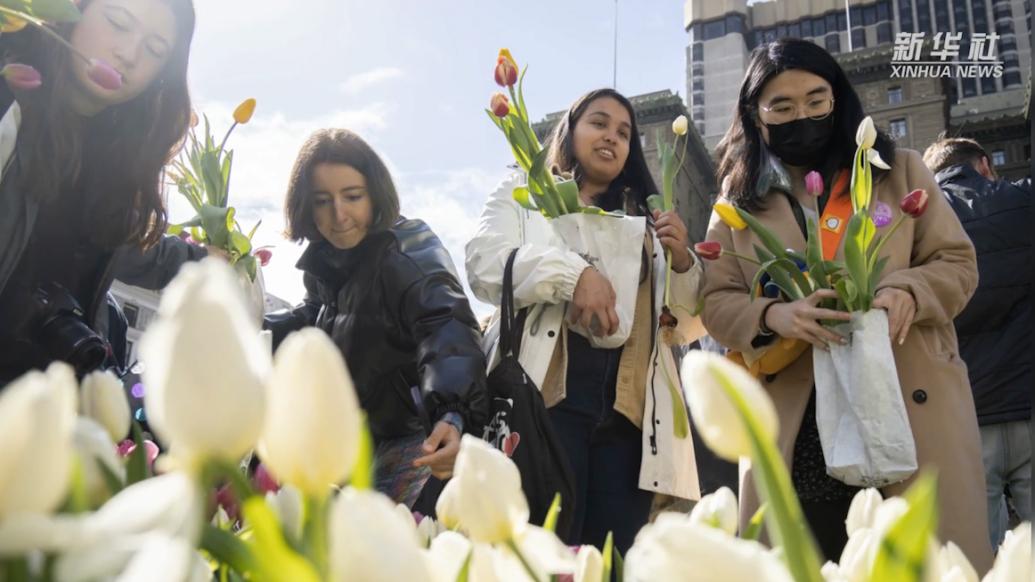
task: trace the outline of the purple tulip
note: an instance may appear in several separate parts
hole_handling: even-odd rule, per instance
[[[110,65],[102,60],[98,59],[90,59],[90,67],[87,74],[91,80],[99,86],[109,91],[115,91],[121,88],[123,83],[121,74]]]
[[[0,73],[4,78],[10,88],[16,91],[26,91],[36,89],[42,85],[42,79],[40,73],[34,68],[28,65],[17,63],[12,63],[4,66]]]

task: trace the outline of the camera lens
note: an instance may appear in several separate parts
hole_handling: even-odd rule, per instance
[[[107,352],[105,341],[76,316],[62,312],[45,323],[40,330],[40,340],[46,350],[54,359],[66,362],[73,366],[78,374],[84,374],[100,367],[106,358]]]

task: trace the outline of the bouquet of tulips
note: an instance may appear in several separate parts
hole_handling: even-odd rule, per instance
[[[714,210],[733,230],[751,229],[762,244],[755,246],[756,259],[722,249],[714,242],[699,243],[697,251],[709,259],[726,254],[758,265],[758,270],[749,288],[774,297],[782,295],[791,301],[802,299],[821,289],[834,289],[838,298],[833,308],[852,313],[852,322],[834,327],[848,338],[848,346],[830,345],[830,351],[813,350],[814,372],[817,391],[817,422],[828,473],[849,484],[863,486],[881,486],[905,479],[917,470],[916,452],[888,336],[887,314],[872,307],[877,284],[888,259],[880,252],[905,220],[919,218],[927,208],[928,194],[923,190],[915,190],[901,200],[899,217],[883,236],[878,236],[873,207],[872,166],[890,169],[874,148],[876,133],[871,117],[864,118],[856,133],[857,146],[850,182],[850,197],[852,212],[846,224],[825,225],[821,228],[844,228],[843,249],[844,261],[831,260],[834,249],[824,249],[819,223],[809,218],[805,255],[788,249],[777,237],[748,212],[721,201]],[[806,178],[806,190],[815,200],[823,191],[822,177],[813,171]],[[890,219],[885,212],[877,217],[885,227]]]
[[[564,248],[580,255],[610,281],[616,293],[615,310],[618,316],[618,330],[610,336],[596,335],[598,321],[587,328],[580,324],[572,324],[569,329],[586,337],[596,348],[615,348],[623,345],[631,332],[637,291],[641,252],[646,226],[646,218],[629,216],[619,211],[607,212],[596,206],[584,206],[580,203],[578,183],[569,176],[556,176],[548,163],[549,150],[543,148],[531,127],[523,93],[524,71],[519,74],[519,68],[508,49],[501,49],[494,70],[494,79],[499,86],[507,89],[510,97],[499,91],[492,96],[488,116],[505,136],[517,163],[526,175],[525,183],[514,187],[513,198],[522,208],[545,215]]]
[[[197,119],[193,117],[189,141],[179,159],[173,161],[170,174],[180,194],[190,203],[196,214],[194,218],[179,224],[170,225],[168,233],[178,235],[189,231],[192,241],[221,249],[227,253],[230,263],[246,273],[251,281],[256,280],[259,257],[253,254],[252,239],[261,221],[245,234],[235,218],[236,211],[228,202],[229,188],[234,151],[226,149],[227,140],[238,125],[248,124],[254,112],[257,101],[250,98],[240,103],[233,113],[234,122],[218,144],[212,134],[207,116],[205,115],[202,136],[197,135]]]

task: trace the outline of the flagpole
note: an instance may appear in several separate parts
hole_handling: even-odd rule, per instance
[[[618,0],[615,0],[614,4],[615,8],[614,13],[614,31],[613,54],[613,84],[612,82],[613,89],[617,90],[617,57],[618,35]]]
[[[848,47],[848,51],[851,52],[853,51],[852,35],[852,26],[850,13],[849,0],[845,0],[845,8],[847,28]]]

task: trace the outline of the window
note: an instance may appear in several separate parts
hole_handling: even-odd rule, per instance
[[[878,44],[891,43],[893,39],[892,32],[892,24],[889,22],[883,22],[877,25],[877,40]]]
[[[917,32],[924,32],[929,38],[933,32],[931,28],[930,10],[928,0],[917,0],[916,4],[917,14]]]
[[[127,340],[125,353],[127,364],[131,364],[134,360],[133,355],[134,342],[130,340]]]
[[[838,31],[838,24],[837,17],[836,13],[826,14],[824,21],[826,30],[828,32]],[[843,19],[843,13],[842,16]]]
[[[802,37],[800,24],[796,23],[792,23],[787,28],[788,36],[792,38],[800,38]]]
[[[864,9],[863,14],[863,20],[862,24],[867,26],[875,24],[877,21],[877,6],[869,6]]]
[[[948,32],[952,31],[949,18],[949,13],[950,9],[948,0],[935,0],[935,6],[936,28],[939,31]]]
[[[828,52],[832,54],[840,53],[840,37],[838,33],[826,35],[825,42],[825,47]]]
[[[722,19],[717,21],[707,22],[704,26],[704,40],[709,40],[722,37],[726,34],[725,22]]]
[[[903,93],[901,87],[892,87],[887,90],[887,98],[889,104],[898,104],[902,102]]]
[[[992,162],[993,166],[1001,166],[1006,164],[1006,158],[1005,151],[1001,150],[994,150],[991,154]]]
[[[809,37],[813,35],[812,26],[812,20],[805,18],[800,23],[800,30],[802,37]]]
[[[131,303],[126,302],[123,307],[123,311],[126,317],[129,327],[133,328],[137,327],[139,316],[139,307]]]
[[[975,32],[988,32],[987,11],[987,6],[985,0],[972,0],[971,5],[973,23]]]
[[[703,41],[702,28],[702,24],[698,22],[692,25],[689,30],[689,41],[691,45],[696,41]]]
[[[898,119],[894,119],[890,121],[890,131],[889,133],[891,138],[896,140],[907,136],[907,121],[903,118]]]
[[[889,2],[885,0],[878,3],[876,7],[877,13],[877,20],[879,21],[890,20],[890,11]]]
[[[837,31],[844,31],[848,30],[847,23],[847,15],[843,12],[837,12]]]
[[[1005,72],[1002,78],[1004,86],[1007,87],[1021,86],[1022,82],[1022,79],[1019,71],[1014,70]]]
[[[996,92],[997,88],[996,86],[995,79],[990,77],[982,77],[980,81],[981,90],[982,94],[988,94]]]
[[[858,50],[866,47],[866,39],[865,30],[862,28],[856,28],[852,30],[852,46],[853,50]]]
[[[862,7],[852,7],[850,13],[850,18],[852,26],[859,26],[863,24],[863,11]]]
[[[996,3],[993,7],[993,15],[996,20],[1009,18],[1013,17],[1012,11],[1010,5],[1007,3]]]
[[[727,15],[725,20],[726,34],[738,33],[743,34],[744,30],[744,15],[733,14],[731,15]]]
[[[703,62],[703,42],[695,42],[692,47],[692,62]]]
[[[903,0],[899,2],[900,12],[900,32],[915,32],[911,0]]]
[[[704,86],[703,79],[699,78],[695,78],[692,83],[692,88],[695,93],[704,90]]]
[[[963,93],[963,97],[967,98],[977,95],[977,85],[975,79],[971,78],[962,78]]]

